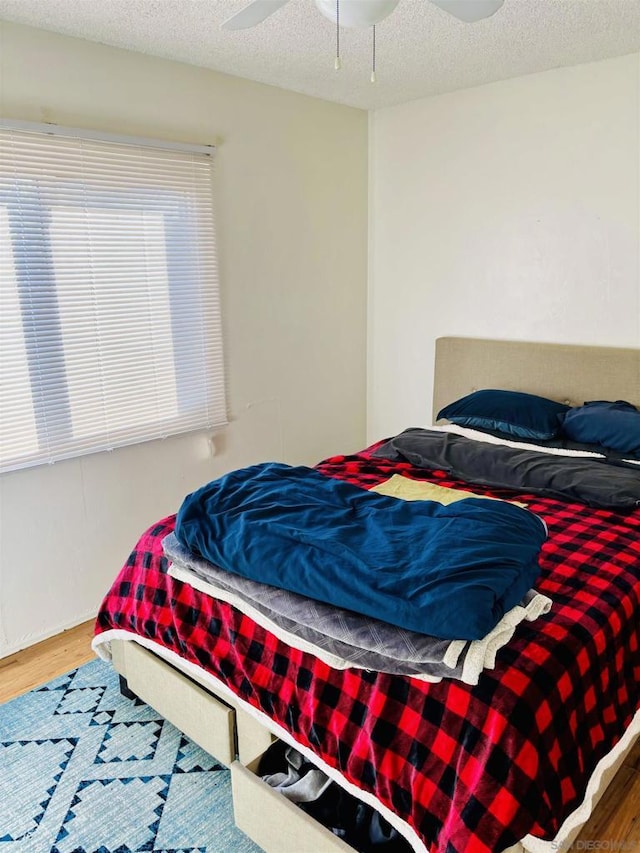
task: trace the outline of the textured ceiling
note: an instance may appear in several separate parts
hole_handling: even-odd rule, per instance
[[[425,0],[401,0],[397,10],[376,28],[377,83],[370,83],[371,33],[367,30],[341,29],[342,70],[334,71],[335,27],[319,13],[311,0],[292,0],[256,28],[234,32],[222,30],[219,24],[246,5],[247,0],[0,0],[0,18],[212,69],[361,108],[373,109],[435,94],[561,66],[571,65],[640,51],[640,0],[507,0],[495,16],[475,24],[463,24]]]

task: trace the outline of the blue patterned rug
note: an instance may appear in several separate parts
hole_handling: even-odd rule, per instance
[[[96,660],[0,707],[0,853],[197,853],[259,853],[260,849],[234,826],[229,772],[146,705],[135,703],[120,695],[117,676],[109,664]]]

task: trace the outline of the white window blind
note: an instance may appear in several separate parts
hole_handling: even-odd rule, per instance
[[[212,157],[209,153],[121,142],[0,126],[0,470],[4,471],[198,429],[217,427],[226,422],[225,389],[212,196]]]

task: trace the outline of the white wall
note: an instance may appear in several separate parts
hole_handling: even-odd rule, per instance
[[[436,336],[455,335],[640,347],[640,54],[626,57],[538,74],[410,103],[376,112],[370,119],[370,236],[368,430],[371,441],[409,426],[431,423],[433,349]]]
[[[15,25],[0,23],[0,112],[7,117],[200,143],[217,142],[217,225],[231,424],[217,439],[218,454],[211,459],[204,436],[184,436],[5,475],[0,478],[0,656],[90,617],[143,529],[177,508],[185,493],[230,469],[269,459],[312,464],[328,454],[362,447],[365,439],[365,369],[367,225],[367,113],[205,70]]]

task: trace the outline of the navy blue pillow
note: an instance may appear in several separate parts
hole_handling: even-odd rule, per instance
[[[571,440],[600,445],[606,449],[612,450],[633,458],[640,458],[640,411],[632,405],[624,401],[611,402],[601,401],[587,402],[581,407],[573,408],[565,415],[562,425],[562,432]]]
[[[571,407],[552,400],[528,393],[502,390],[487,389],[474,392],[448,405],[438,413],[438,419],[445,418],[453,423],[483,430],[496,431],[516,438],[533,439],[551,439],[559,433],[561,419]]]

